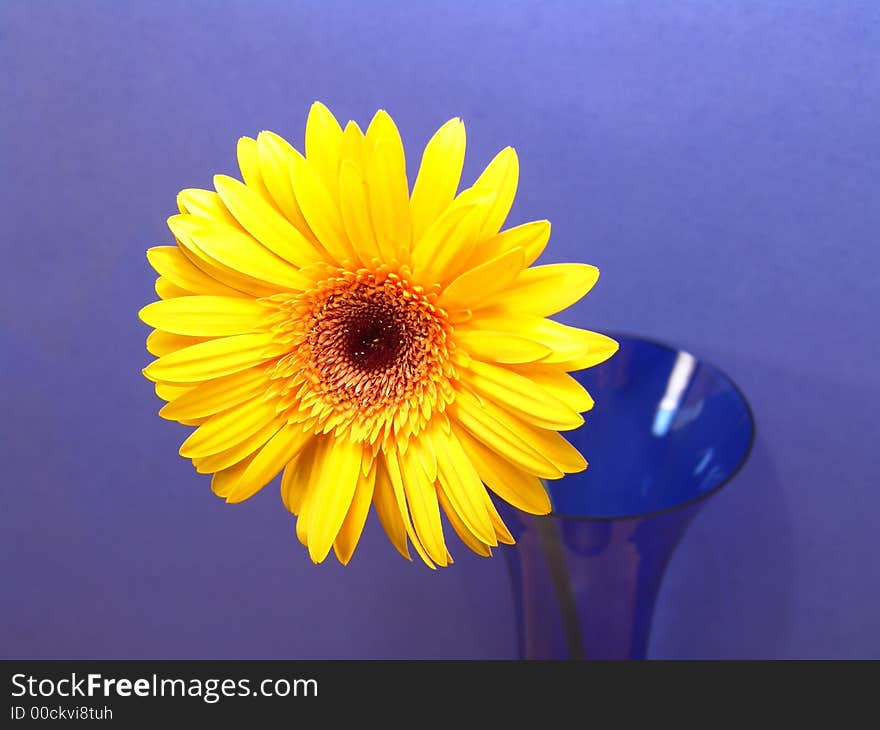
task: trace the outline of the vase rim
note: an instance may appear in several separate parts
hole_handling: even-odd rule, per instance
[[[616,341],[627,340],[650,345],[664,349],[672,353],[684,352],[693,356],[701,365],[709,367],[727,381],[742,402],[750,425],[748,442],[738,463],[718,484],[706,491],[682,502],[662,509],[627,514],[598,516],[568,513],[551,510],[548,516],[574,521],[603,522],[615,522],[646,519],[664,515],[691,507],[705,500],[718,492],[734,479],[749,460],[756,438],[757,425],[751,404],[743,391],[738,384],[727,372],[710,361],[698,357],[689,351],[660,340],[619,330],[612,330],[605,333]]]

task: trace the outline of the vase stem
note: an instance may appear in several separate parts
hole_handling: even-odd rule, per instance
[[[567,568],[559,528],[555,520],[549,517],[535,520],[535,525],[543,553],[546,557],[556,599],[559,608],[568,651],[568,658],[576,660],[586,659],[584,648],[584,640],[581,629],[577,604],[569,572]]]
[[[520,654],[524,659],[645,659],[654,606],[666,565],[696,509],[692,506],[659,515],[642,518],[611,520],[574,519],[555,516],[524,516],[516,525],[517,546],[508,552],[519,632]]]

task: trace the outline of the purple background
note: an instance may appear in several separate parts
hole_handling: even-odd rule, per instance
[[[412,160],[437,125],[457,114],[469,125],[467,181],[504,145],[513,144],[521,154],[522,180],[512,222],[549,217],[555,230],[546,261],[573,259],[597,264],[604,278],[575,313],[580,322],[598,329],[621,329],[680,344],[726,369],[751,399],[760,431],[751,460],[734,482],[706,504],[674,557],[658,603],[651,657],[880,657],[880,572],[878,566],[878,270],[880,266],[880,11],[876,2],[535,2],[531,3],[197,2],[60,2],[5,0],[0,5],[0,202],[4,283],[0,290],[2,507],[0,511],[0,655],[20,658],[511,657],[515,638],[505,561],[479,559],[457,545],[455,567],[436,574],[398,558],[372,517],[351,567],[312,566],[272,485],[245,505],[226,506],[175,452],[188,430],[157,418],[158,402],[139,370],[149,360],[135,311],[154,297],[144,249],[171,241],[164,223],[180,187],[209,186],[213,172],[235,173],[235,139],[270,127],[300,146],[308,105],[320,98],[341,118],[366,123],[376,107],[386,107],[399,123]]]

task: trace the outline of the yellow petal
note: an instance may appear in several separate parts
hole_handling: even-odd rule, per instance
[[[547,428],[562,429],[576,428],[584,423],[582,416],[566,403],[557,399],[541,389],[532,381],[505,367],[474,360],[467,369],[463,369],[461,373],[462,380],[483,396],[530,421]]]
[[[413,449],[419,462],[425,473],[429,482],[434,483],[437,478],[438,468],[437,455],[430,437],[421,439],[412,439],[408,445],[408,449]]]
[[[442,484],[438,486],[437,494],[440,505],[447,517],[448,521],[464,544],[474,552],[484,557],[490,557],[492,554],[491,548],[474,536],[472,532],[466,526],[457,512],[453,507],[448,497]]]
[[[441,282],[453,279],[459,271],[477,243],[480,225],[485,216],[485,210],[492,202],[492,195],[465,190],[432,224],[413,249],[411,258],[413,271],[422,281]]]
[[[173,383],[199,382],[241,371],[280,355],[284,348],[274,341],[270,333],[238,335],[214,339],[189,346],[162,356],[146,367],[143,374],[151,380],[162,380]]]
[[[294,160],[301,155],[284,139],[273,132],[263,131],[257,137],[257,147],[261,174],[272,199],[283,215],[307,238],[314,243],[318,242],[306,220],[295,196],[293,178]]]
[[[594,402],[591,396],[579,382],[557,365],[545,365],[541,363],[531,363],[513,367],[516,372],[533,381],[544,390],[556,398],[566,403],[576,411],[583,412],[591,410],[594,406]]]
[[[307,159],[296,153],[292,156],[293,168],[294,189],[297,201],[309,226],[317,238],[320,244],[337,263],[355,260],[355,255],[347,236],[341,214],[337,204],[315,169]]]
[[[540,360],[550,354],[550,348],[537,342],[508,333],[488,330],[461,330],[454,335],[457,346],[461,347],[473,358],[481,360],[502,363],[530,363]]]
[[[267,248],[281,258],[301,268],[323,260],[322,256],[312,243],[259,194],[233,178],[217,174],[214,178],[214,185],[226,205],[244,229]]]
[[[228,468],[254,454],[285,425],[287,419],[277,418],[263,425],[257,431],[240,442],[215,454],[194,458],[193,463],[199,473],[214,473]],[[234,485],[230,485],[226,492],[227,501],[236,501],[230,499],[229,495],[238,488]]]
[[[321,454],[321,459],[315,463],[309,488],[315,492],[310,498],[313,502],[314,508],[310,510],[307,532],[309,554],[314,563],[320,563],[325,559],[337,536],[351,504],[358,482],[361,467],[362,449],[361,445],[344,439],[331,438]]]
[[[184,441],[179,450],[180,455],[186,458],[201,458],[215,454],[232,447],[250,437],[267,424],[276,420],[275,403],[258,397],[211,417],[200,426]]]
[[[305,134],[305,157],[309,161],[333,199],[338,202],[338,178],[341,148],[343,132],[337,120],[326,106],[317,101],[312,104],[307,120]]]
[[[296,524],[296,535],[300,542],[308,549],[308,529],[313,511],[322,509],[321,505],[316,501],[315,496],[320,486],[322,476],[321,468],[330,445],[330,439],[321,437],[313,437],[312,441],[305,447],[298,458],[292,463],[296,470],[296,482],[301,481],[305,483],[287,496],[291,507],[295,507],[295,500],[299,500]]]
[[[398,458],[404,489],[415,529],[423,546],[432,560],[439,565],[443,566],[447,565],[446,550],[435,487],[428,479],[415,453],[411,449],[404,453],[398,452]]]
[[[240,297],[230,297],[210,295],[192,295],[151,303],[140,310],[139,315],[142,321],[151,326],[171,333],[201,337],[215,337],[249,333],[259,328],[269,312],[262,304],[254,300]]]
[[[548,242],[551,231],[551,223],[546,220],[539,220],[513,227],[481,241],[476,248],[469,262],[469,266],[476,266],[514,248],[522,248],[524,253],[524,266],[531,266],[544,250]]]
[[[171,299],[184,296],[188,296],[192,293],[175,285],[163,277],[157,277],[154,288],[157,295],[162,299]]]
[[[260,167],[260,160],[257,140],[247,137],[243,137],[238,140],[237,151],[237,157],[243,181],[248,187],[256,192],[265,200],[280,210],[264,182]],[[235,218],[229,213],[230,218]]]
[[[268,387],[269,381],[265,368],[255,367],[208,381],[193,388],[187,388],[184,392],[161,409],[159,415],[170,420],[189,420],[213,415],[255,397]]]
[[[229,211],[219,196],[213,191],[191,188],[179,192],[177,198],[178,206],[182,213],[187,213],[219,223],[236,227],[240,227],[234,216]]]
[[[336,555],[342,565],[347,565],[351,558],[361,536],[373,496],[376,473],[376,461],[371,459],[372,465],[366,476],[361,472],[353,499],[333,546]]]
[[[556,431],[531,426],[525,423],[521,423],[516,425],[518,430],[529,429],[525,437],[528,442],[535,445],[552,463],[565,473],[575,473],[585,470],[588,464],[582,454],[562,435]]]
[[[365,176],[368,164],[368,157],[364,135],[357,123],[353,121],[349,121],[346,125],[343,131],[340,153],[340,163],[346,160],[348,160],[355,164],[362,176]]]
[[[412,240],[417,243],[428,228],[453,200],[459,184],[465,155],[466,137],[464,124],[457,117],[443,124],[429,141],[425,148],[412,194],[411,204],[412,226]]]
[[[205,338],[184,336],[156,330],[150,333],[146,339],[146,348],[149,353],[157,357],[161,357],[171,353],[191,346],[206,341]]]
[[[457,428],[456,433],[465,452],[477,470],[483,482],[502,499],[518,509],[531,514],[548,514],[551,510],[551,504],[548,496],[539,479],[514,465],[502,456],[494,452],[483,443],[469,435],[466,431]]]
[[[615,341],[601,334],[569,326],[550,320],[528,315],[514,315],[508,310],[499,314],[497,310],[479,310],[474,312],[469,324],[474,328],[510,331],[546,345],[553,351],[543,362],[550,364],[557,364],[561,369],[572,370],[587,368],[605,361],[617,351],[618,345]]]
[[[414,527],[410,517],[411,509],[408,507],[403,475],[398,454],[394,451],[384,453],[384,461],[394,494],[397,505],[398,511],[403,521],[407,536],[412,543],[417,553],[426,565],[432,569],[436,569],[435,563],[429,556],[421,540]]]
[[[604,362],[614,355],[619,347],[618,343],[608,338],[609,342],[603,345],[599,345],[595,343],[582,354],[572,358],[556,363],[566,371],[577,371],[593,367]]]
[[[560,472],[571,473],[582,471],[587,467],[587,463],[582,455],[564,438],[556,430],[540,427],[511,412],[508,408],[494,403],[488,399],[484,399],[483,408],[490,417],[503,427],[507,432],[515,434],[557,468]],[[547,478],[558,478],[563,475],[560,473]],[[548,476],[542,473],[537,476]],[[494,449],[494,445],[488,445]]]
[[[407,529],[396,500],[392,483],[383,459],[376,459],[376,473],[373,499],[377,515],[390,541],[397,551],[408,560],[412,560],[407,544]]]
[[[204,220],[193,216],[182,216],[173,223],[177,231],[175,235],[180,250],[187,259],[197,268],[208,276],[227,286],[239,294],[254,297],[270,296],[278,291],[277,287],[273,287],[222,264],[204,251],[193,242],[191,234]]]
[[[191,386],[180,386],[161,383],[157,383],[155,386],[156,395],[161,399],[167,402],[175,401],[187,393],[195,389]]]
[[[290,290],[303,290],[311,287],[312,281],[292,265],[270,251],[248,234],[232,227],[212,223],[196,218],[180,215],[169,218],[168,225],[182,243],[189,242],[223,266],[274,287]]]
[[[346,234],[358,258],[366,265],[370,265],[373,258],[381,260],[382,254],[376,242],[370,217],[367,187],[359,169],[351,160],[346,159],[341,164],[339,184],[341,211]]]
[[[440,298],[441,307],[452,308],[457,306],[475,308],[487,298],[504,289],[515,280],[523,269],[524,261],[522,249],[517,248],[508,251],[476,267],[466,271],[455,279],[443,292]]]
[[[572,338],[580,348],[568,357],[564,357],[561,349],[557,349],[555,356],[548,357],[546,362],[553,362],[558,357],[558,365],[568,371],[580,370],[592,367],[606,361],[617,352],[620,344],[603,334],[582,330],[578,330]]]
[[[439,480],[453,508],[470,532],[482,542],[491,546],[497,545],[494,529],[481,494],[485,490],[476,470],[462,449],[458,440],[452,432],[447,433],[441,428],[435,428],[429,433],[437,455]]]
[[[385,260],[397,259],[401,251],[409,251],[411,244],[411,222],[404,150],[400,135],[392,119],[383,109],[374,116],[367,130],[366,139],[369,152],[367,179],[371,216],[377,241]]]
[[[489,402],[480,403],[468,392],[462,391],[456,394],[456,400],[448,408],[452,419],[460,424],[477,439],[517,465],[521,469],[538,476],[549,478],[560,478],[564,473],[554,465],[505,422],[499,419]]]
[[[486,168],[474,184],[473,188],[479,190],[487,190],[495,193],[494,201],[488,210],[479,232],[480,238],[487,238],[498,233],[510,210],[516,193],[519,169],[517,154],[512,147],[507,147],[499,152]]]
[[[301,450],[312,437],[310,433],[305,432],[301,423],[294,423],[283,426],[268,440],[249,465],[234,488],[227,495],[227,501],[233,503],[244,501],[268,484]]]
[[[248,458],[222,471],[215,473],[211,482],[211,490],[218,496],[225,497],[229,490],[233,487],[249,464],[252,457]]]
[[[515,544],[515,540],[500,516],[491,497],[484,488],[480,493],[488,513],[498,542],[504,544],[511,545]]]
[[[521,272],[514,283],[495,296],[488,293],[483,301],[484,306],[503,306],[520,313],[544,317],[560,312],[575,303],[590,291],[598,279],[599,271],[596,267],[585,264],[568,263],[533,267]]]
[[[308,489],[312,465],[321,440],[312,437],[288,464],[284,470],[281,483],[281,494],[284,505],[292,514],[300,515]]]
[[[207,274],[192,263],[177,246],[161,246],[150,248],[147,252],[147,258],[152,267],[165,279],[179,287],[194,294],[212,294],[226,296],[242,296],[241,292],[221,283]]]
[[[315,486],[309,481],[308,485],[305,490],[298,514],[295,527],[296,535],[298,539],[304,547],[308,548],[308,530],[309,520],[314,499]],[[317,450],[313,462],[315,461],[321,450]],[[309,477],[311,477],[312,472],[309,472]]]

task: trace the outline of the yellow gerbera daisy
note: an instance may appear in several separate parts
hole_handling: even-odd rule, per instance
[[[594,402],[567,372],[592,366],[612,356],[618,345],[607,337],[545,319],[579,300],[596,282],[598,269],[581,263],[530,267],[549,241],[550,223],[540,220],[499,232],[514,199],[518,177],[517,153],[509,147],[499,152],[471,187],[457,194],[465,150],[465,129],[459,118],[445,123],[428,142],[410,195],[401,136],[388,113],[379,110],[365,133],[352,121],[343,130],[327,108],[316,102],[307,119],[304,156],[273,132],[238,140],[238,158],[243,182],[220,174],[214,178],[215,191],[186,189],[177,196],[180,213],[167,220],[178,244],[148,250],[160,300],[141,309],[140,318],[153,328],[146,347],[157,358],[143,371],[166,403],[159,415],[196,428],[179,450],[202,473],[212,473],[212,491],[232,503],[248,499],[281,472],[283,504],[296,516],[296,533],[315,563],[323,561],[332,547],[341,563],[350,561],[372,503],[394,547],[409,559],[408,541],[428,566],[450,564],[440,512],[468,547],[484,556],[500,543],[514,542],[485,488],[527,513],[546,514],[551,506],[541,481],[584,469],[587,462],[557,431],[577,428]]]

